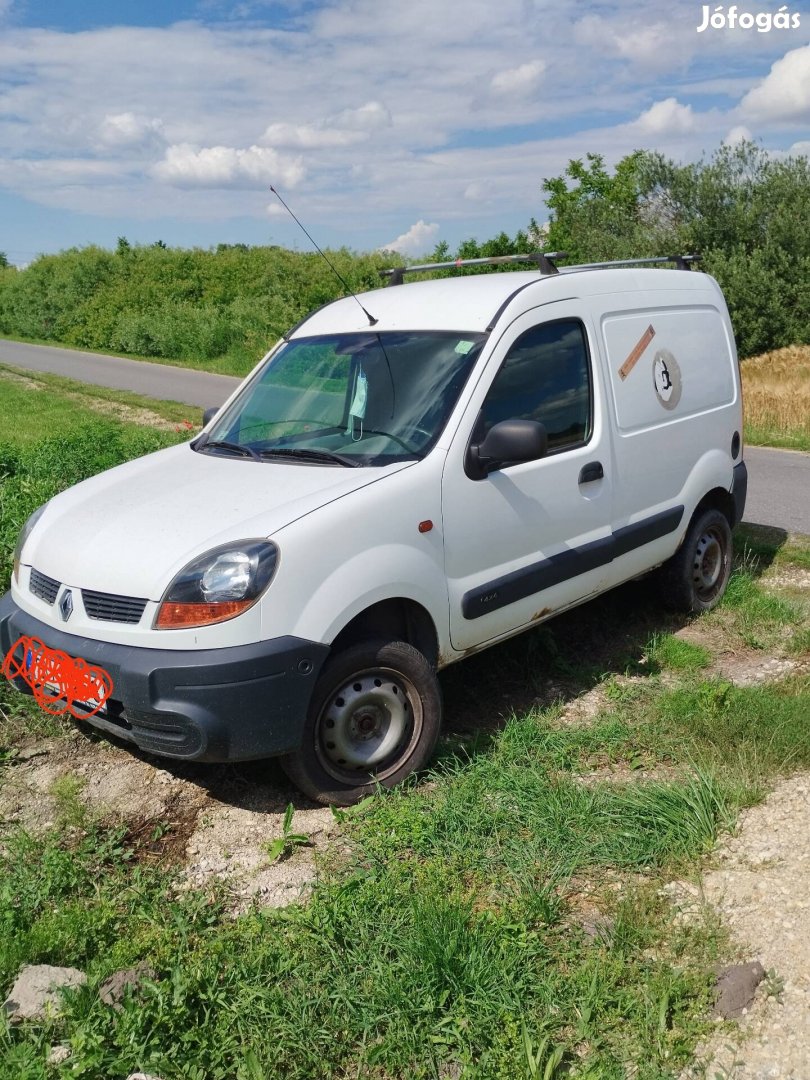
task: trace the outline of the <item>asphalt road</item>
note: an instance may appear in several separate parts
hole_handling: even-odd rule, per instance
[[[203,408],[221,404],[239,383],[240,379],[177,367],[54,347],[29,344],[0,339],[0,362],[18,367],[50,373],[109,388],[133,391],[153,398],[179,402]]]
[[[238,384],[239,379],[181,368],[46,346],[24,344],[0,339],[0,363],[66,376],[76,380],[117,389],[131,390],[147,396],[180,402],[202,408],[222,403]],[[810,454],[753,447],[744,450],[749,473],[748,495],[744,520],[753,524],[768,525],[810,535]]]
[[[757,447],[746,447],[744,453],[749,475],[748,493],[744,521],[754,524],[777,526],[791,532],[797,532],[810,535],[810,454]]]

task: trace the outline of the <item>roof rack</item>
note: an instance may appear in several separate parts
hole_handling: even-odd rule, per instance
[[[553,260],[567,258],[567,252],[552,252],[546,253],[536,252],[523,254],[456,260],[392,268],[380,271],[381,276],[390,278],[388,285],[399,285],[403,283],[405,274],[424,273],[447,269],[455,269],[470,266],[499,265],[521,263],[535,263],[542,274],[555,274],[559,272]]]
[[[641,265],[657,265],[669,263],[674,263],[676,268],[680,270],[690,270],[693,262],[700,261],[702,257],[696,253],[691,254],[675,255],[660,257],[626,259],[581,264],[564,268],[568,270],[582,270]]]
[[[388,286],[402,285],[406,274],[431,272],[439,270],[463,268],[469,266],[500,265],[522,263],[534,263],[543,275],[551,275],[560,273],[555,261],[567,258],[567,252],[547,252],[537,252],[524,254],[456,260],[390,268],[380,271],[380,276],[389,278]],[[695,253],[660,257],[625,259],[574,265],[565,267],[565,271],[574,270],[584,270],[641,265],[655,265],[673,263],[678,270],[689,270],[692,263],[700,260],[701,256]]]

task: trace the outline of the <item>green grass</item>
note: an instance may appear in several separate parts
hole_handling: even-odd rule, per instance
[[[78,424],[109,421],[111,415],[116,421],[126,423],[128,417],[142,416],[140,427],[154,426],[155,420],[179,427],[187,420],[196,429],[202,426],[201,411],[183,404],[156,400],[136,394],[94,386],[55,376],[0,365],[0,443],[13,442],[18,445],[32,445],[44,437],[72,432]]]
[[[427,784],[413,783],[341,816],[352,853],[323,867],[322,881],[308,905],[227,919],[219,895],[173,892],[171,870],[142,866],[122,827],[63,825],[40,842],[12,829],[0,864],[0,975],[7,986],[22,962],[69,964],[88,972],[89,986],[69,999],[63,1019],[0,1031],[1,1073],[44,1080],[46,1047],[67,1042],[73,1055],[58,1075],[99,1079],[142,1068],[164,1077],[434,1077],[450,1070],[470,1078],[531,1076],[533,1066],[558,1059],[563,1076],[623,1078],[629,1066],[648,1079],[677,1075],[699,1036],[707,1031],[713,967],[723,943],[713,922],[677,927],[658,891],[661,882],[689,870],[756,793],[755,786],[782,769],[810,763],[799,684],[731,690],[712,681],[624,701],[596,734],[559,725],[557,709],[511,719],[487,754],[445,765]],[[664,782],[582,784],[576,776],[611,725],[614,754],[632,756],[640,744],[659,743],[682,777]],[[156,974],[117,1014],[98,1002],[97,987],[114,969],[147,960]],[[757,753],[757,777],[742,785],[740,767]],[[585,928],[596,907],[603,924],[596,935]],[[585,881],[590,903],[580,907]],[[73,807],[73,787],[62,800]]]
[[[709,649],[670,634],[654,635],[648,649],[648,662],[655,668],[687,673],[695,673],[709,666],[712,658]]]
[[[729,948],[714,919],[676,925],[659,887],[674,877],[693,876],[720,833],[782,773],[810,766],[806,708],[809,680],[795,676],[775,685],[736,686],[711,674],[714,653],[726,649],[807,647],[808,611],[764,587],[760,576],[769,566],[805,567],[810,546],[764,530],[738,531],[739,558],[725,603],[701,622],[709,648],[675,636],[684,622],[654,611],[633,585],[443,674],[449,726],[430,774],[338,814],[346,841],[321,858],[319,883],[308,903],[230,918],[224,891],[178,890],[175,869],[146,860],[126,825],[87,814],[78,776],[63,776],[49,789],[56,802],[55,826],[36,838],[11,822],[0,823],[0,991],[6,992],[23,963],[69,964],[87,972],[89,985],[68,997],[62,1018],[11,1027],[0,1017],[0,1078],[105,1080],[141,1069],[167,1080],[311,1080],[315,1078],[512,1080],[517,1077],[660,1080],[677,1076],[700,1038],[715,1027],[709,1016],[715,965]],[[178,436],[92,417],[74,431],[76,412],[33,415],[40,438],[30,443],[7,440],[0,450],[0,550],[6,556],[26,514],[60,487]],[[60,729],[20,696],[0,686],[0,786],[13,768],[16,742]],[[98,1000],[98,987],[113,971],[144,961],[156,973],[115,1012]],[[599,685],[605,705],[588,721],[567,721],[562,703]],[[59,1067],[45,1065],[50,1046],[68,1044],[72,1057]]]
[[[735,548],[742,565],[753,563],[755,569],[763,569],[772,564],[779,566],[792,566],[810,570],[810,537],[798,535],[788,536],[780,529],[765,526],[740,524],[734,532]]]
[[[748,445],[799,451],[810,451],[810,435],[799,428],[790,428],[786,430],[778,429],[771,426],[764,427],[746,423],[744,429],[744,441]]]

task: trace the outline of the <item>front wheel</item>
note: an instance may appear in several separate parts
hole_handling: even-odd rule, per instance
[[[430,759],[438,737],[442,712],[441,694],[435,671],[420,652],[403,641],[358,643],[333,657],[324,668],[315,687],[299,750],[281,758],[281,765],[293,783],[314,800],[327,804],[350,805],[374,791],[377,784],[391,788]]]
[[[711,509],[695,516],[678,551],[662,568],[661,579],[663,597],[668,606],[676,610],[695,613],[709,611],[718,604],[725,591],[731,569],[732,549],[731,528],[725,515],[718,510]]]

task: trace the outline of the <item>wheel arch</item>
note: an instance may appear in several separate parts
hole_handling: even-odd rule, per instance
[[[736,512],[734,498],[730,492],[722,488],[716,487],[706,493],[696,506],[691,518],[689,524],[707,510],[715,509],[723,513],[729,523],[729,527],[733,529],[735,524]]]
[[[394,597],[374,603],[357,614],[344,626],[332,641],[331,648],[333,654],[364,640],[375,639],[401,640],[417,649],[433,667],[437,667],[439,652],[438,635],[433,619],[427,609],[414,600],[403,597]]]

